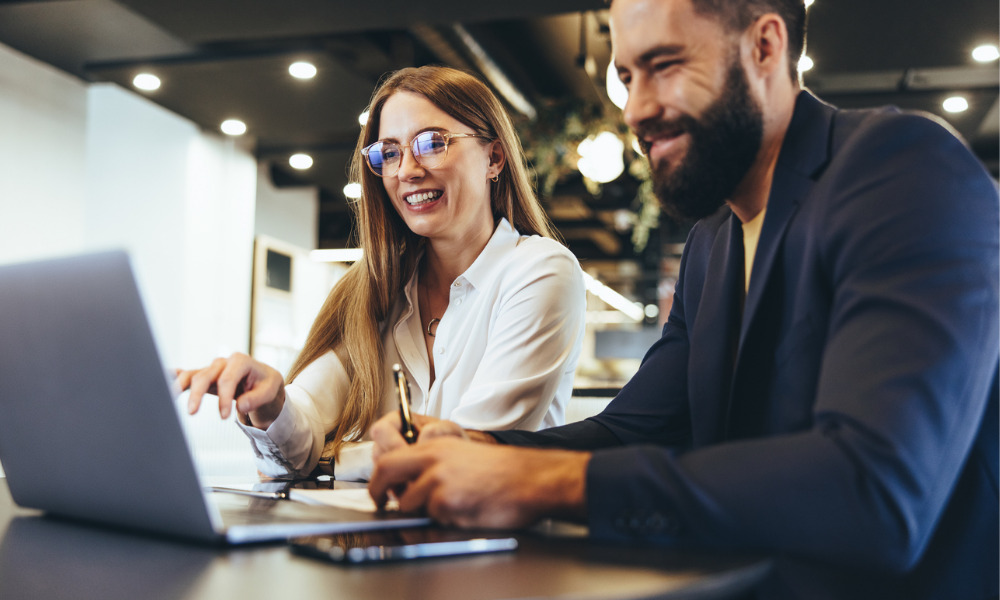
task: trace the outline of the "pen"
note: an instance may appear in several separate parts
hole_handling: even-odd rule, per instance
[[[416,441],[417,433],[413,423],[410,408],[409,387],[407,379],[405,375],[402,371],[400,366],[397,362],[393,367],[399,401],[399,405],[401,425],[401,433],[408,444],[412,444]]]
[[[246,489],[231,488],[219,486],[210,486],[213,492],[241,495],[264,499],[281,500],[289,499],[289,493],[282,491],[244,490]]]

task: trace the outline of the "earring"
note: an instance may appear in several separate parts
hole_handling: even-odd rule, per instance
[[[491,180],[494,182],[498,182],[499,178],[499,174],[496,174]]]

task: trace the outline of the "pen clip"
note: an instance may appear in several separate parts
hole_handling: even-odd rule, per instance
[[[399,364],[395,363],[393,368],[399,401],[399,406],[401,425],[401,434],[408,444],[412,444],[416,441],[417,433],[412,421],[408,381]]]

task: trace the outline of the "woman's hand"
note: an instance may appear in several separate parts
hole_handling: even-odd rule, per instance
[[[204,393],[218,395],[220,416],[228,419],[235,401],[237,412],[246,416],[249,424],[265,430],[280,414],[285,398],[283,378],[277,370],[242,353],[235,353],[228,358],[217,358],[207,368],[177,371],[176,383],[181,391],[190,390],[188,410],[191,415],[199,410]]]
[[[495,438],[485,432],[464,429],[455,422],[419,414],[413,414],[414,426],[417,431],[417,443],[426,443],[435,438],[452,437],[486,443],[496,443]],[[375,444],[373,451],[373,458],[378,459],[380,455],[395,449],[408,445],[401,433],[401,423],[398,411],[393,411],[379,419],[370,430],[370,435]]]

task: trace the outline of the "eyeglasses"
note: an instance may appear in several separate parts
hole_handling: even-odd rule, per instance
[[[460,133],[444,133],[437,131],[424,131],[415,136],[407,145],[411,148],[414,159],[424,168],[434,168],[440,165],[446,157],[451,140],[463,138],[478,138],[489,139],[488,137],[476,134]],[[401,164],[403,153],[403,146],[395,142],[379,140],[363,148],[362,153],[369,167],[374,174],[380,177],[391,177],[396,175]]]

